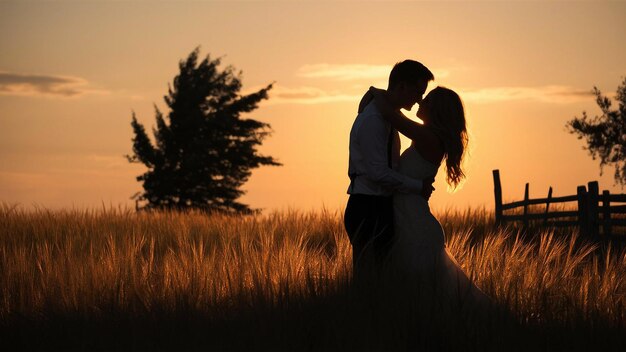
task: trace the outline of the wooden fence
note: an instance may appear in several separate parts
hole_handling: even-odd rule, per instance
[[[547,198],[529,199],[529,184],[526,182],[524,200],[503,204],[502,199],[502,190],[499,170],[493,170],[495,205],[495,220],[497,225],[501,225],[511,221],[521,221],[525,227],[531,222],[535,223],[539,222],[543,225],[559,227],[566,226],[578,226],[582,233],[595,237],[601,235],[607,237],[615,234],[618,227],[626,227],[626,216],[620,216],[626,212],[626,194],[612,194],[608,191],[599,192],[599,186],[597,181],[589,182],[587,186],[579,186],[575,195],[556,197],[552,197],[552,187],[549,188]],[[561,203],[576,202],[576,207],[571,206],[572,210],[550,211],[550,205]],[[545,210],[533,213],[529,212],[529,205],[545,205]],[[518,208],[523,208],[521,214],[508,215],[503,212]]]

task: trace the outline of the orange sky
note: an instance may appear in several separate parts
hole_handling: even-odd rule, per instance
[[[407,58],[419,60],[434,71],[437,80],[428,87],[443,85],[458,91],[465,102],[471,134],[468,179],[461,191],[448,194],[441,171],[432,200],[434,209],[493,206],[491,169],[501,169],[505,201],[522,198],[524,182],[530,182],[531,197],[544,197],[552,184],[555,196],[575,193],[576,185],[599,179],[601,188],[624,193],[613,185],[611,168],[600,178],[598,166],[582,149],[583,143],[565,131],[565,122],[585,110],[592,115],[599,113],[590,91],[594,85],[612,95],[626,72],[626,2],[361,2],[357,1],[149,2],[39,2],[1,1],[0,12],[0,201],[53,208],[132,204],[129,198],[141,189],[135,178],[142,170],[140,165],[129,165],[122,156],[131,152],[131,109],[146,126],[154,125],[153,103],[164,109],[162,98],[177,71],[177,63],[199,45],[203,56],[208,53],[243,71],[244,90],[249,91],[276,80],[270,99],[249,116],[271,124],[274,132],[260,151],[278,158],[285,166],[258,168],[245,186],[247,192],[242,201],[260,209],[340,209],[346,203],[348,136],[360,96],[372,84],[383,88],[392,64]]]

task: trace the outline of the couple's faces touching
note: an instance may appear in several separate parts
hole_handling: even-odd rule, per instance
[[[420,119],[426,124],[430,120],[429,115],[429,98],[428,96],[422,100],[419,104],[419,107],[416,116]]]
[[[428,81],[424,80],[421,80],[414,84],[405,83],[401,83],[401,94],[403,103],[402,108],[407,110],[411,110],[415,103],[421,103],[424,94],[428,85]]]

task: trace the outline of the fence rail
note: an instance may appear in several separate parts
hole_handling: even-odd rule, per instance
[[[590,182],[585,186],[578,186],[576,195],[552,197],[552,187],[549,188],[547,198],[530,199],[529,195],[529,183],[525,184],[524,200],[507,203],[502,203],[502,189],[499,170],[493,170],[495,206],[495,222],[499,225],[514,221],[521,221],[525,227],[531,222],[541,221],[542,225],[558,227],[576,226],[580,228],[583,233],[593,237],[601,234],[606,237],[614,235],[616,227],[626,227],[626,217],[619,216],[626,213],[626,204],[618,204],[626,202],[626,194],[612,194],[608,191],[599,192],[599,186],[597,181]],[[576,210],[556,211],[550,211],[550,205],[575,202]],[[545,211],[532,213],[528,209],[532,205],[545,205]],[[522,214],[505,214],[504,211],[517,209],[522,208]]]
[[[513,209],[525,205],[525,204],[532,205],[551,203],[555,203],[575,201],[578,199],[576,194],[571,196],[564,196],[560,197],[548,198],[530,199],[527,201],[517,201],[502,205],[502,209],[505,210]]]

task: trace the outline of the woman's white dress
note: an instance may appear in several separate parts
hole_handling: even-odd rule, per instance
[[[411,283],[417,284],[420,289],[425,289],[438,297],[451,299],[455,302],[470,300],[484,303],[490,299],[476,287],[468,278],[452,257],[446,250],[444,232],[440,224],[431,212],[427,201],[421,197],[414,194],[396,194],[393,198],[395,238],[391,253],[391,260],[395,271],[401,274],[403,278]],[[439,166],[435,165],[424,159],[413,145],[402,153],[399,162],[398,172],[414,178],[423,179],[436,176]]]

